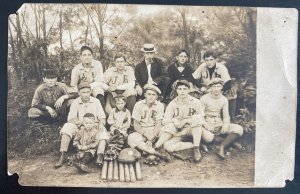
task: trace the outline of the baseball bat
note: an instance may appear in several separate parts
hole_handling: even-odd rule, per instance
[[[131,182],[135,182],[136,180],[135,171],[132,163],[130,164],[129,164],[130,178]]]
[[[108,164],[107,180],[108,181],[112,181],[113,177],[113,163],[114,165],[113,161],[109,161]]]
[[[117,159],[115,159],[114,162],[114,170],[113,179],[114,181],[118,181],[119,179],[119,172]]]
[[[108,162],[106,161],[104,161],[101,174],[101,178],[102,180],[106,180],[107,178],[107,174]]]
[[[122,182],[126,181],[125,180],[124,171],[124,165],[123,164],[119,162],[119,177],[120,175],[119,180]]]
[[[137,180],[140,180],[138,181],[142,180],[142,178],[141,165],[139,161],[136,161],[135,165],[136,175]]]
[[[130,175],[129,168],[128,164],[124,164],[125,174],[125,178],[126,182],[130,182]]]

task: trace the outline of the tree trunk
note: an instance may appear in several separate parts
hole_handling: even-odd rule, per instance
[[[62,23],[63,17],[62,18],[63,14],[62,7],[60,11],[60,17],[59,28],[59,32],[60,48],[60,63],[62,66],[63,62],[63,44],[62,40],[63,36],[62,38],[63,34],[63,27]]]
[[[19,65],[18,67],[18,62],[16,56],[17,55],[14,43],[13,35],[10,27],[10,24],[8,24],[8,27],[10,35],[9,37],[10,39],[10,43],[12,51],[12,55],[11,58],[12,64],[16,73],[16,77],[19,78],[21,78],[21,73]]]
[[[46,21],[45,17],[46,13],[45,5],[43,5],[42,8],[42,14],[43,20],[42,24],[43,38],[43,43],[44,57],[44,61],[46,61],[48,57],[47,44],[47,39],[46,41],[47,36],[46,27]]]
[[[181,11],[182,20],[183,24],[183,32],[184,44],[184,48],[188,50],[189,50],[188,43],[187,31],[186,16],[186,10],[183,8]]]

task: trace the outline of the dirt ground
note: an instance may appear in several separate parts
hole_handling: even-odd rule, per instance
[[[228,153],[226,160],[223,161],[219,159],[212,153],[208,153],[204,155],[200,163],[196,164],[188,161],[182,161],[178,159],[174,159],[168,163],[162,162],[157,166],[148,166],[142,163],[142,170],[143,180],[134,182],[108,182],[101,180],[100,176],[101,170],[95,166],[92,167],[93,172],[88,174],[79,173],[75,167],[67,166],[66,165],[58,169],[54,169],[53,165],[58,159],[58,155],[48,155],[38,156],[34,159],[22,158],[14,158],[8,160],[8,170],[10,174],[17,172],[19,176],[19,184],[26,186],[56,186],[79,187],[165,187],[180,187],[182,188],[203,187],[207,188],[212,187],[251,187],[254,183],[254,169],[255,155],[253,151],[231,149]]]

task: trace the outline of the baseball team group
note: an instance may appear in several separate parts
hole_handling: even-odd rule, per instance
[[[133,148],[148,155],[163,158],[167,157],[165,152],[174,153],[189,149],[193,150],[192,158],[197,163],[201,161],[203,146],[215,142],[218,146],[216,154],[221,160],[227,157],[225,150],[243,135],[243,129],[240,125],[232,123],[236,93],[232,85],[232,81],[227,68],[223,63],[218,62],[218,58],[213,51],[207,51],[202,55],[203,63],[194,70],[189,62],[189,51],[182,49],[176,55],[174,63],[167,66],[159,58],[155,57],[156,49],[153,44],[144,44],[140,51],[145,55],[141,62],[133,67],[126,62],[126,57],[121,53],[114,55],[114,65],[104,72],[101,62],[93,59],[93,50],[87,46],[82,46],[80,50],[80,63],[72,69],[70,86],[57,81],[59,74],[53,69],[46,69],[43,73],[43,79],[44,83],[37,87],[32,101],[32,105],[28,112],[28,117],[33,120],[43,121],[42,119],[65,122],[60,131],[60,157],[54,166],[58,168],[64,165],[67,159],[67,152],[71,143],[75,147],[77,156],[80,161],[82,170],[87,171],[89,163],[95,160],[97,165],[102,166],[105,159],[105,152],[112,141],[112,137],[119,139],[124,148],[128,147]],[[122,148],[115,146],[117,153]]]

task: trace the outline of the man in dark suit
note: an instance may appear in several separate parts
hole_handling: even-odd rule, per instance
[[[162,61],[154,56],[156,51],[156,49],[153,44],[145,44],[143,48],[141,48],[141,51],[144,52],[144,58],[140,63],[136,65],[135,71],[135,75],[137,83],[136,89],[138,94],[142,96],[142,88],[147,84],[151,84],[157,86],[161,91],[161,92],[163,99],[166,99],[167,95],[167,89],[170,85],[170,79],[167,75],[166,67]]]

